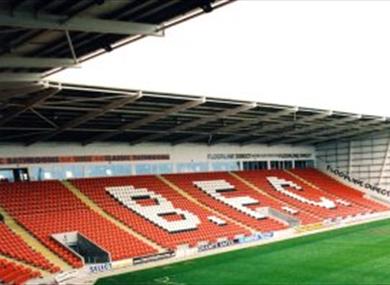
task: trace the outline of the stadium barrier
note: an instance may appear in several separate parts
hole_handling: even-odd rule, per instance
[[[87,265],[86,268],[89,273],[96,273],[100,272],[111,271],[112,269],[112,263],[110,262],[106,262],[108,263],[100,263]]]
[[[202,252],[216,249],[221,248],[228,247],[235,244],[235,242],[234,240],[230,240],[226,239],[228,240],[219,241],[214,243],[201,244],[203,245],[198,246],[198,252]]]
[[[298,226],[296,227],[295,228],[296,233],[300,233],[309,232],[321,229],[325,227],[325,226],[321,221],[320,223],[316,223],[312,224]]]
[[[202,252],[212,250],[214,250],[231,246],[238,244],[242,244],[260,241],[261,240],[267,240],[271,239],[275,236],[274,232],[259,232],[253,234],[249,236],[242,236],[232,239],[233,240],[228,239],[220,241],[213,243],[202,244],[198,246],[198,252]]]
[[[276,219],[280,220],[288,224],[290,227],[299,226],[300,222],[299,219],[297,219],[289,215],[282,213],[282,212],[270,207],[268,207],[268,214]]]
[[[241,244],[245,243],[254,242],[262,240],[268,240],[273,238],[274,236],[274,232],[266,232],[262,233],[256,233],[250,236],[246,236],[240,237],[239,238],[235,240],[235,243]]]
[[[79,275],[79,270],[75,269],[76,270],[72,270],[64,272],[57,274],[54,278],[55,283],[58,284],[63,284],[68,282],[73,279],[77,278]]]
[[[210,244],[201,244],[197,247],[191,248],[187,246],[180,247],[186,255],[171,252],[172,256],[166,257],[155,257],[162,255],[160,254],[138,258],[136,262],[137,266],[134,266],[133,262],[129,262],[125,265],[118,261],[112,263],[112,269],[104,272],[95,271],[95,273],[88,272],[88,270],[74,270],[68,275],[72,276],[71,281],[64,275],[66,282],[57,284],[80,284],[80,280],[95,280],[99,278],[118,274],[118,270],[123,273],[159,266],[181,261],[190,260],[197,257],[208,256],[219,253],[275,242],[293,238],[303,235],[310,235],[319,232],[331,230],[333,228],[349,226],[389,218],[390,216],[390,211],[385,212],[368,214],[352,217],[348,219],[338,220],[327,220],[322,223],[318,223],[299,227],[286,229],[279,231],[272,232],[256,233],[245,238],[241,236],[229,241],[226,240]],[[78,276],[73,278],[75,271],[78,271]],[[202,247],[205,251],[200,252],[198,247]],[[121,264],[121,266],[116,265]]]
[[[198,252],[198,248],[196,247],[190,247],[190,246],[186,244],[187,245],[181,245],[176,248],[176,258],[181,258],[189,256],[193,256],[194,255]]]
[[[168,251],[162,253],[146,256],[133,258],[133,265],[138,265],[146,263],[159,261],[161,260],[175,257],[176,254],[175,251]]]
[[[295,232],[295,233],[299,234],[308,232],[312,232],[327,228],[330,228],[343,227],[347,225],[354,224],[361,222],[368,221],[379,218],[382,218],[387,216],[390,214],[387,212],[381,212],[376,213],[373,213],[359,214],[355,216],[350,216],[343,219],[342,218],[332,219],[327,219],[322,222],[318,223],[299,226],[294,228]]]

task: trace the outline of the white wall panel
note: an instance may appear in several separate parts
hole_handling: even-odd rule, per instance
[[[385,162],[386,153],[388,149],[389,137],[387,134],[377,136],[345,143],[330,143],[316,146],[317,164],[322,167],[327,165],[327,164],[337,168],[342,171],[348,173],[353,177],[361,179],[376,185],[390,189],[390,153],[387,160]],[[381,175],[382,179],[380,185],[379,183]]]
[[[127,171],[130,175],[139,174],[151,174],[185,172],[210,171],[214,170],[215,163],[224,164],[217,169],[238,170],[244,161],[267,161],[268,165],[274,160],[278,161],[285,160],[315,160],[315,147],[311,146],[273,145],[249,145],[243,146],[232,144],[225,144],[209,146],[198,144],[182,144],[174,146],[167,144],[150,143],[133,146],[126,143],[99,143],[83,146],[79,144],[47,143],[40,143],[27,147],[15,144],[0,144],[0,158],[74,156],[79,156],[147,155],[169,155],[169,160],[118,161],[113,162],[73,163],[40,163],[1,165],[0,168],[28,167],[31,173],[47,172],[60,179],[66,179],[55,174],[54,168],[59,166],[64,168],[70,165],[76,165],[81,167],[76,176],[73,172],[74,177],[80,177],[110,175],[111,167],[121,164],[127,167]],[[89,169],[92,163],[103,169],[92,169],[95,174],[89,174],[85,171]]]

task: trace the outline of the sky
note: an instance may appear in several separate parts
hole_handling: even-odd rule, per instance
[[[390,117],[390,13],[390,1],[269,1],[247,0],[236,2],[167,30],[165,37],[149,37],[123,47],[84,63],[78,68],[69,69],[54,75],[49,79],[75,83],[197,95],[308,107]]]

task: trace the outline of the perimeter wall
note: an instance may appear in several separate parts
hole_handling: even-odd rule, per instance
[[[122,143],[112,143],[92,144],[84,147],[78,144],[48,143],[42,143],[26,147],[22,145],[10,144],[0,145],[0,175],[7,176],[5,169],[24,168],[28,170],[31,180],[61,179],[80,177],[112,176],[172,173],[242,170],[246,169],[273,168],[290,168],[304,164],[309,166],[315,164],[315,148],[310,146],[300,146],[278,145],[271,146],[261,145],[252,145],[242,146],[230,144],[224,144],[212,146],[197,144],[184,144],[173,146],[166,144],[141,144],[134,146]]]

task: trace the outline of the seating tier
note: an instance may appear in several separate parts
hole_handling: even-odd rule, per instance
[[[215,172],[213,173],[195,173],[179,174],[165,175],[164,177],[185,191],[193,197],[209,207],[214,209],[258,231],[273,231],[286,228],[286,225],[270,217],[262,219],[257,219],[235,209],[219,200],[217,200],[204,192],[194,185],[194,182],[217,180],[224,180],[234,186],[236,191],[232,192],[227,192],[223,194],[226,197],[232,197],[247,196],[260,202],[258,205],[254,205],[253,208],[264,207],[274,207],[279,206],[279,203],[255,191],[228,173],[224,172]]]
[[[242,234],[250,234],[247,230],[232,222],[227,221],[226,225],[218,225],[208,219],[211,216],[219,216],[187,199],[154,176],[137,176],[135,177],[121,177],[86,179],[79,179],[71,181],[73,184],[108,213],[143,235],[152,240],[165,247],[173,249],[182,244],[196,245],[199,241],[206,241],[213,242],[220,238],[232,238],[237,235]],[[136,212],[123,205],[108,192],[106,188],[119,187],[124,187],[132,186],[135,188],[128,191],[136,191],[143,188],[150,192],[154,192],[170,202],[174,208],[185,210],[197,216],[200,221],[196,229],[186,231],[170,232],[147,219],[146,215],[142,216],[142,209]],[[148,211],[148,201],[144,202],[138,201],[139,204],[144,203],[143,211]],[[166,220],[179,218],[174,216],[164,216]],[[154,202],[150,201],[149,205],[153,206]]]
[[[274,197],[300,210],[311,214],[321,218],[322,219],[334,219],[339,217],[343,218],[372,211],[351,201],[349,206],[335,201],[342,199],[343,198],[332,193],[326,192],[315,188],[298,179],[284,170],[258,170],[256,171],[250,171],[236,172],[240,176]],[[298,199],[277,191],[276,187],[270,183],[270,177],[276,177],[293,183],[297,185],[302,189],[298,190],[291,187],[284,186],[285,189],[294,194],[299,195],[302,199]],[[334,202],[335,206],[334,208],[330,208],[314,205],[315,204],[307,201],[319,202],[322,198]]]
[[[67,232],[77,231],[90,239],[111,253],[113,260],[117,260],[139,256],[147,255],[156,251],[140,240],[119,228],[90,209],[59,182],[57,181],[47,181],[45,182],[37,182],[2,184],[0,186],[0,205],[4,207],[8,213],[14,217],[18,223],[19,223],[46,246],[74,267],[79,267],[83,264],[79,258],[57,242],[52,238],[52,234]]]
[[[292,170],[292,172],[306,180],[314,184],[320,188],[324,191],[331,193],[340,197],[346,200],[352,201],[356,204],[368,209],[375,211],[386,211],[390,209],[387,207],[374,201],[364,198],[364,193],[357,190],[342,183],[320,171],[316,169],[310,168],[306,169],[296,169]]]

